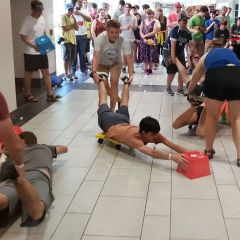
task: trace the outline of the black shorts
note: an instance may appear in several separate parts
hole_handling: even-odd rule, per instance
[[[31,72],[36,71],[40,69],[48,69],[49,67],[47,54],[42,55],[38,54],[39,55],[28,54],[24,54],[24,61],[25,71]]]
[[[240,68],[235,66],[226,66],[224,67],[211,69],[206,72],[204,86],[203,92],[207,98],[222,101],[226,100],[229,101],[236,100],[240,100]]]
[[[173,64],[169,64],[171,65],[166,66],[167,74],[174,74],[178,72],[178,70],[177,65]],[[185,56],[184,52],[183,52],[180,54],[176,55],[176,56],[183,65],[185,67],[186,67]],[[163,57],[164,55],[165,49],[163,49]],[[171,52],[170,53],[171,55]]]
[[[63,55],[63,60],[66,62],[73,62],[75,60],[76,54],[76,45],[75,45],[71,43],[64,43],[63,45],[62,43]]]
[[[121,106],[116,112],[112,112],[107,104],[102,104],[99,106],[98,113],[98,123],[101,129],[106,133],[109,128],[118,124],[122,124],[124,123],[129,124],[129,114],[128,107],[126,106]]]

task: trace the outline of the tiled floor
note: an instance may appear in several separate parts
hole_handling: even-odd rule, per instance
[[[240,212],[240,169],[236,167],[235,156],[235,149],[231,139],[231,133],[228,127],[220,126],[219,134],[215,142],[216,156],[211,162],[211,176],[194,180],[190,180],[176,173],[176,164],[168,161],[153,159],[123,146],[120,152],[109,145],[98,145],[94,135],[100,130],[97,124],[97,109],[98,95],[96,90],[86,90],[82,89],[74,90],[58,102],[52,105],[32,119],[22,127],[26,130],[33,130],[37,135],[40,143],[68,145],[69,149],[68,153],[58,158],[54,163],[54,173],[53,190],[56,198],[45,221],[38,227],[28,229],[19,227],[19,219],[8,229],[1,230],[1,240],[9,240],[14,239],[23,240],[68,240],[183,240],[239,240]],[[143,91],[143,85],[148,85],[155,89],[165,84],[166,76],[163,69],[150,76],[146,77],[136,73],[130,97],[130,110],[132,123],[137,124],[142,117],[150,115],[160,120],[162,133],[171,140],[191,150],[204,150],[204,140],[188,135],[187,127],[177,130],[172,129],[171,124],[174,118],[188,106],[185,98],[181,96],[172,97],[158,91]],[[159,145],[157,149],[169,151],[166,147]],[[93,80],[88,79],[88,89]]]

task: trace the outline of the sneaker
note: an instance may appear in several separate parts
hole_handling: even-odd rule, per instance
[[[184,91],[183,89],[178,89],[177,91],[177,95],[187,96],[187,95]]]
[[[6,160],[6,161],[2,163],[0,171],[0,182],[2,182],[8,179],[12,180],[16,180],[19,175],[18,174],[14,166],[12,161],[8,160]]]
[[[172,91],[171,87],[167,88],[166,87],[166,91],[170,96],[174,96],[174,92]]]
[[[71,74],[70,78],[74,80],[77,80],[78,78],[75,74]]]
[[[124,84],[129,84],[129,78],[126,76],[122,77],[121,80],[122,80]]]
[[[61,79],[64,81],[71,81],[71,80],[70,76],[65,76]]]
[[[122,73],[127,73],[126,68],[127,67],[122,67]]]

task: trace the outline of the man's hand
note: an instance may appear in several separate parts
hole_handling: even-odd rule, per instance
[[[32,47],[35,51],[39,52],[40,51],[38,46],[36,45],[32,45]]]
[[[179,165],[183,167],[186,167],[188,165],[188,161],[184,158],[184,154],[172,154],[170,158],[170,160],[172,160],[178,164]]]

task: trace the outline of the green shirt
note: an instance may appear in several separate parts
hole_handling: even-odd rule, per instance
[[[196,28],[199,26],[205,28],[205,18],[201,17],[197,15],[196,15],[192,17],[189,22],[189,27],[193,30],[192,33],[192,39],[195,40],[203,40],[204,33]]]

